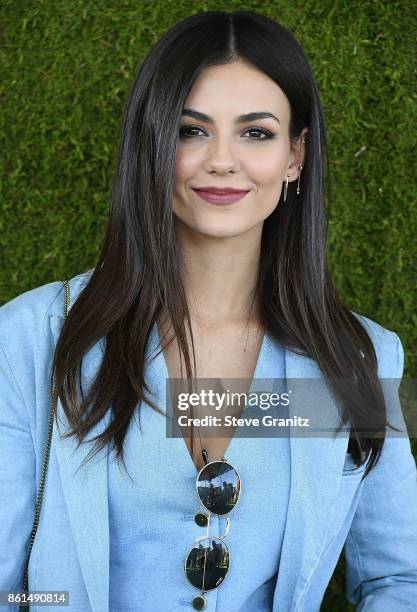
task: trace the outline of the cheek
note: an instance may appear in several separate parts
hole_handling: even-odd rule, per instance
[[[193,151],[178,148],[176,152],[175,163],[175,179],[177,186],[194,177],[202,161],[197,151],[191,152]]]
[[[256,157],[251,160],[250,169],[252,180],[261,188],[275,187],[282,182],[285,169],[288,159],[287,152],[280,148],[274,149],[270,148],[269,150],[257,154]]]

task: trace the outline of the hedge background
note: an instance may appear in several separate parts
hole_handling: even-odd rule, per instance
[[[415,84],[415,33],[417,29],[415,5],[412,0],[391,1],[375,0],[274,0],[261,2],[158,0],[137,2],[125,0],[2,0],[1,98],[0,131],[2,137],[0,223],[0,305],[27,290],[55,280],[67,278],[93,267],[103,233],[123,105],[138,63],[160,36],[179,19],[206,9],[254,9],[288,26],[306,50],[321,92],[329,138],[333,195],[330,214],[329,259],[338,290],[347,305],[400,334],[406,353],[405,377],[417,377],[417,246],[417,216],[414,179],[416,166],[415,127],[417,120]],[[322,611],[354,610],[344,599],[344,564],[342,555],[322,606]],[[417,457],[415,439],[412,446]]]

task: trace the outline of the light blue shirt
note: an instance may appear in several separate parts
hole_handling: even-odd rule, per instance
[[[136,420],[131,422],[126,439],[126,466],[134,484],[109,454],[108,475],[110,543],[110,612],[125,612],[161,610],[174,610],[182,606],[191,608],[191,599],[200,592],[190,585],[184,574],[184,559],[197,537],[205,535],[206,529],[195,524],[194,515],[203,508],[198,501],[195,488],[197,471],[183,438],[166,436],[165,418],[146,404],[141,404],[141,434]],[[246,437],[233,435],[226,452],[226,458],[238,471],[242,484],[240,499],[230,516],[230,529],[225,539],[230,555],[230,570],[223,583],[216,589],[205,594],[208,611],[224,612],[245,611],[271,612],[286,518],[290,481],[289,442],[287,437]],[[265,335],[254,374],[255,379],[285,379],[284,353],[280,346]],[[165,413],[165,380],[167,375],[164,354],[160,353],[148,368],[147,379],[160,408]],[[220,536],[225,532],[226,520],[212,516],[210,523],[210,535]],[[151,333],[151,352],[160,345],[156,325]],[[285,417],[284,409],[270,406],[267,413],[272,417]],[[137,589],[140,584],[146,584],[146,589]],[[144,489],[144,473],[148,484]],[[260,409],[256,415],[262,417]]]
[[[415,612],[417,599],[417,484],[416,465],[407,435],[399,437],[387,436],[379,461],[363,481],[364,466],[352,471],[352,457],[347,453],[348,433],[343,431],[335,437],[265,439],[268,451],[254,439],[233,439],[226,457],[242,472],[242,498],[230,515],[231,527],[226,539],[230,547],[231,563],[230,574],[210,598],[210,608],[231,611],[236,594],[243,593],[241,603],[254,612],[266,609],[261,584],[278,571],[273,592],[271,612],[318,612],[328,583],[343,551],[346,558],[346,596],[359,612]],[[53,353],[64,321],[62,283],[57,280],[22,294],[0,307],[0,590],[16,591],[21,587],[44,456],[50,409],[49,375]],[[29,565],[29,589],[33,591],[67,590],[70,597],[69,612],[109,612],[110,598],[121,597],[110,584],[110,515],[117,520],[114,492],[108,485],[115,483],[116,473],[109,473],[109,456],[105,448],[80,468],[92,448],[91,442],[108,427],[111,415],[108,410],[79,447],[74,437],[64,437],[68,426],[60,401],[57,407],[59,426],[54,426],[42,507]],[[134,443],[128,457],[141,495],[141,510],[149,520],[148,525],[137,512],[137,524],[131,524],[128,533],[162,541],[167,535],[169,557],[181,562],[164,567],[166,548],[155,547],[154,566],[161,579],[159,589],[169,593],[167,582],[174,584],[171,612],[184,609],[180,602],[197,593],[181,576],[181,564],[200,529],[190,519],[181,521],[181,515],[192,515],[198,506],[192,494],[193,466],[183,439],[165,440],[155,415],[148,412],[146,431],[161,441],[151,452],[160,461],[150,469],[139,469],[147,461]],[[404,354],[398,335],[362,315],[356,315],[369,334],[376,351],[379,379],[402,379]],[[254,520],[249,526],[256,487],[263,485],[250,470],[245,446],[257,451],[250,466],[253,471],[266,456],[273,457],[270,472],[277,474],[268,491],[271,507],[253,509]],[[315,360],[283,347],[286,380],[324,379]],[[166,485],[167,456],[178,458],[178,494],[165,487],[167,504],[175,495],[162,527],[151,513],[154,506],[165,509],[161,484]],[[88,386],[98,372],[105,344],[100,340],[83,356],[82,384]],[[306,407],[316,408],[307,386],[305,394],[292,399],[288,416],[302,415]],[[396,386],[386,395],[387,415],[398,424],[402,413]],[[69,279],[72,305],[87,282],[91,271]],[[340,408],[330,392],[328,399],[328,425],[337,428]],[[141,582],[133,586],[141,597],[147,597],[149,576],[142,575]],[[149,542],[143,542],[148,568],[152,565]],[[281,469],[286,448],[289,452],[290,469]],[[252,557],[262,562],[253,566],[253,577],[248,571]],[[273,353],[265,352],[263,362],[269,367]],[[154,611],[154,598],[150,608],[137,606],[138,612]],[[123,510],[134,513],[131,497]],[[258,602],[249,601],[251,591],[260,595]],[[45,612],[44,606],[34,606],[30,612]],[[47,612],[63,607],[51,605]],[[18,604],[4,610],[18,610]],[[256,516],[262,511],[262,523]]]

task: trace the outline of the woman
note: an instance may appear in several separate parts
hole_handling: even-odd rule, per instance
[[[392,422],[402,422],[397,389],[403,370],[403,348],[397,335],[340,303],[326,267],[324,186],[326,173],[326,139],[321,102],[306,56],[289,31],[259,13],[210,11],[183,20],[162,37],[141,65],[127,100],[107,231],[95,268],[70,279],[70,312],[64,324],[62,283],[54,282],[20,295],[0,309],[1,379],[1,480],[7,496],[1,508],[0,589],[17,591],[22,583],[48,430],[51,374],[59,397],[40,519],[29,561],[29,590],[68,590],[71,611],[214,609],[224,611],[317,612],[343,547],[347,563],[347,599],[361,610],[381,612],[417,609],[417,469],[406,433],[394,438]],[[235,428],[222,438],[201,427],[179,437],[166,436],[165,379],[192,380],[199,379],[279,380],[316,379],[332,390],[327,407],[335,435],[303,438],[297,435],[237,438]],[[308,387],[288,408],[289,415],[322,408],[312,402]],[[381,379],[395,379],[395,389],[384,393]],[[354,380],[347,390],[340,380]]]

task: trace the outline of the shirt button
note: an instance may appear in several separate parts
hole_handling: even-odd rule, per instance
[[[205,513],[201,512],[197,512],[194,517],[194,519],[197,525],[201,527],[206,527],[208,523],[208,517]]]
[[[198,610],[202,610],[206,609],[207,605],[207,601],[206,600],[203,596],[199,595],[198,595],[194,597],[192,601],[192,605],[193,609]]]

